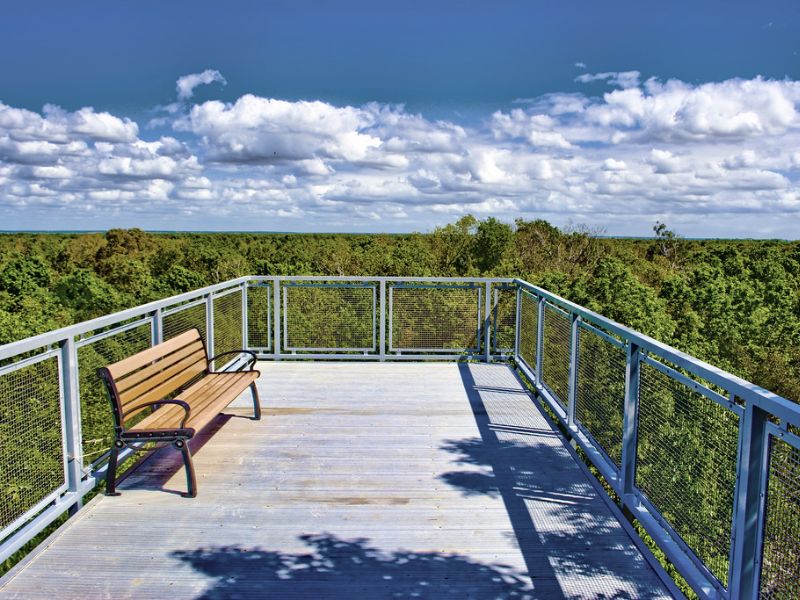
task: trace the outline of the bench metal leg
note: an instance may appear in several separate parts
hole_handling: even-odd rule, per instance
[[[119,451],[123,445],[119,440],[116,440],[111,448],[109,462],[107,466],[106,479],[106,490],[105,494],[108,496],[119,496],[120,492],[116,492],[116,474]]]
[[[250,385],[254,406],[254,420],[261,420],[261,411],[260,400],[256,384],[254,381]]]
[[[185,440],[179,440],[174,443],[175,447],[181,451],[186,472],[187,484],[187,492],[181,493],[183,497],[195,498],[197,494],[196,479],[190,450],[188,444]]]

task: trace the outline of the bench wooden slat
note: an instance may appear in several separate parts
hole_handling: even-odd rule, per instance
[[[217,396],[225,393],[228,388],[234,387],[238,390],[237,395],[243,391],[258,376],[253,372],[239,374],[209,375],[180,394],[179,399],[183,400],[192,406],[192,421],[197,413],[202,412],[207,404]],[[158,428],[171,426],[174,422],[183,418],[183,412],[180,407],[173,405],[166,405],[147,418],[146,426]]]
[[[145,380],[125,391],[118,390],[121,404],[125,407],[136,402],[146,394],[165,384],[172,382],[174,384],[178,376],[185,371],[189,371],[200,373],[207,369],[207,362],[205,353],[201,348],[200,352],[196,350],[182,360],[173,364],[166,363],[163,369],[154,373],[151,377]],[[160,366],[160,362],[153,366]]]
[[[179,335],[172,339],[152,347],[108,366],[107,368],[111,376],[115,379],[147,365],[153,361],[178,350],[190,344],[199,338],[199,333],[195,328]]]
[[[191,417],[186,425],[198,431],[204,427],[219,414],[220,410],[241,394],[248,386],[258,378],[257,372],[249,372],[240,374],[230,374],[214,377],[214,381],[204,386],[190,398],[188,402],[192,408]],[[180,407],[173,405],[166,405],[133,426],[129,431],[140,431],[150,429],[160,429],[172,427],[183,418],[184,412]]]
[[[208,384],[204,386],[197,385],[198,391],[190,396],[189,402],[192,406],[202,410],[215,396],[228,394],[230,390],[235,390],[235,397],[246,389],[252,383],[258,379],[259,375],[259,371],[249,371],[251,372],[224,374],[215,374],[209,375],[206,379],[210,380]]]
[[[127,375],[114,377],[118,392],[121,394],[138,384],[155,375],[171,365],[183,360],[187,357],[200,352],[205,359],[205,350],[202,340],[197,340],[164,358]]]
[[[205,369],[203,364],[195,362],[182,372],[145,393],[133,400],[129,400],[123,407],[124,411],[129,412],[133,410],[138,406],[165,399],[195,378],[203,373]]]

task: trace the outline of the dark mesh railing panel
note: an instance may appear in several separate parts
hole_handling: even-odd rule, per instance
[[[285,350],[318,350],[371,351],[375,345],[375,331],[374,310],[377,296],[374,286],[346,285],[320,285],[288,285],[283,288],[285,302],[283,319],[285,324],[283,346]]]
[[[411,286],[391,288],[392,298],[391,331],[391,346],[393,350],[445,351],[465,352],[470,351],[478,351],[480,343],[478,335],[481,316],[481,292],[479,287],[453,286],[449,287]]]
[[[163,317],[162,322],[162,335],[164,342],[190,329],[195,328],[199,330],[202,337],[205,341],[207,328],[206,323],[206,304],[202,302],[168,314]]]
[[[764,538],[760,586],[760,597],[772,600],[787,600],[800,598],[800,450],[773,436],[770,441],[770,451],[768,488],[764,529]]]
[[[97,369],[118,361],[150,347],[152,331],[149,321],[138,326],[79,347],[77,351],[78,357],[80,403],[81,407],[81,423],[84,459],[85,466],[92,463],[110,449],[113,438],[113,420],[111,406],[104,385],[97,375]],[[146,416],[146,411],[142,411],[140,418]]]
[[[569,378],[571,327],[570,319],[560,311],[552,307],[548,303],[545,307],[544,330],[544,341],[542,361],[542,372],[541,377],[542,381],[553,394],[557,401],[565,408],[568,400],[569,386]]]
[[[575,412],[577,421],[597,442],[618,467],[621,463],[621,455],[625,390],[626,349],[614,345],[593,331],[583,327],[579,330],[578,361],[578,375]]]
[[[0,530],[20,517],[50,494],[65,484],[64,461],[60,403],[58,359],[54,356],[23,367],[0,376],[0,483]]]
[[[736,473],[736,461],[739,419],[736,414],[647,363],[641,365],[636,483],[667,521],[720,581],[727,586],[732,514]]]
[[[492,351],[497,352],[509,352],[513,351],[514,346],[516,323],[516,300],[517,294],[515,288],[498,288],[494,290],[494,296],[492,316],[493,343]]]
[[[243,349],[242,330],[242,292],[239,290],[213,299],[214,318],[214,355],[230,351]]]
[[[536,370],[537,335],[538,329],[538,299],[534,296],[527,292],[523,291],[520,296],[520,313],[519,354],[531,369]]]
[[[272,287],[265,285],[249,287],[247,292],[248,308],[248,344],[250,348],[255,348],[271,350],[272,342],[272,323],[271,319]]]

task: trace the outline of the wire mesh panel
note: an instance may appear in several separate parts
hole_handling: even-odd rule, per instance
[[[78,351],[79,388],[81,411],[81,423],[84,465],[94,462],[110,449],[113,439],[113,419],[111,407],[104,385],[96,373],[97,369],[126,358],[151,346],[152,328],[151,320],[147,319],[134,327],[121,329],[121,331],[93,341],[89,339],[79,343]],[[145,416],[147,412],[142,412],[141,419]]]
[[[372,284],[321,283],[286,283],[283,288],[283,323],[284,327],[283,348],[289,351],[372,351],[376,349],[375,331],[376,323],[376,287]]]
[[[613,343],[599,332],[583,324],[579,330],[578,359],[578,372],[575,411],[577,421],[596,441],[617,466],[621,466],[621,456],[625,391],[626,352],[623,345]]]
[[[36,362],[24,361],[27,365],[0,375],[0,529],[5,528],[50,495],[65,487],[65,462],[60,395],[58,357],[51,355]]]
[[[519,354],[531,369],[535,371],[536,367],[537,338],[538,326],[538,298],[535,296],[523,290],[520,296],[520,309]]]
[[[492,352],[513,353],[516,325],[516,288],[505,286],[494,288],[493,293],[492,328]]]
[[[196,302],[187,304],[185,308],[181,307],[173,312],[169,312],[164,315],[162,319],[162,339],[166,341],[179,335],[193,328],[198,329],[203,339],[206,339],[206,305],[204,299]]]
[[[672,527],[723,585],[727,584],[736,466],[739,418],[735,413],[645,361],[641,366],[636,483]]]
[[[271,304],[272,298],[272,286],[268,284],[260,284],[249,287],[247,292],[248,314],[248,344],[250,348],[261,349],[267,351],[271,350],[272,342]]]
[[[571,341],[571,321],[568,315],[547,303],[545,307],[544,330],[544,338],[542,362],[542,383],[549,389],[560,404],[566,408],[568,398],[569,388],[570,349]]]
[[[770,436],[769,472],[764,529],[760,586],[760,597],[772,600],[795,599],[800,597],[800,450],[779,438]]]
[[[467,285],[410,285],[402,284],[389,287],[390,323],[390,351],[445,352],[478,352],[480,344],[481,310],[482,291],[479,286]]]
[[[214,354],[217,355],[226,352],[243,349],[242,328],[243,319],[242,308],[242,293],[240,289],[213,299]]]

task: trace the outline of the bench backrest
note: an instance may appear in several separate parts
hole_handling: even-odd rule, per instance
[[[153,402],[167,398],[204,373],[208,371],[207,354],[204,340],[197,329],[192,329],[167,341],[152,347],[105,367],[98,369],[98,374],[105,383],[111,401],[116,427],[119,431],[126,419]]]

